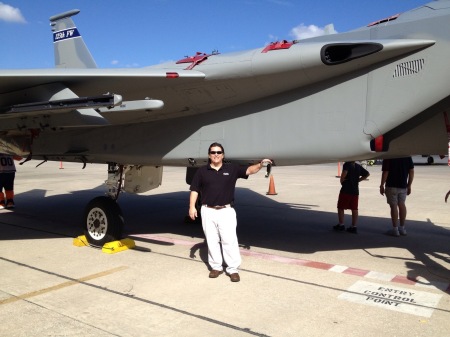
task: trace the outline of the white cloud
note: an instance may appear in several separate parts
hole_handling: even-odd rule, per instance
[[[326,25],[325,27],[319,27],[315,25],[311,25],[307,26],[302,23],[298,26],[293,28],[290,33],[290,36],[292,36],[297,40],[310,38],[325,35],[332,34],[336,34],[337,32],[334,28],[333,24]]]
[[[111,60],[111,65],[115,65],[119,64],[119,61],[117,60],[113,60],[112,62]]]
[[[16,8],[13,7],[7,4],[0,2],[0,21],[12,22],[19,23],[26,23],[25,19],[22,15],[20,9]]]

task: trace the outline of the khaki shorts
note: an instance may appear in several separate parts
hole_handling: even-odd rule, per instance
[[[392,205],[405,204],[406,199],[407,195],[407,189],[405,188],[385,187],[385,193],[388,205]]]

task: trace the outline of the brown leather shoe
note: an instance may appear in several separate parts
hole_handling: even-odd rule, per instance
[[[230,273],[230,278],[231,282],[238,282],[240,281],[240,277],[238,273],[232,273],[231,275]]]
[[[209,278],[216,278],[223,273],[223,271],[217,270],[211,270],[209,274]]]

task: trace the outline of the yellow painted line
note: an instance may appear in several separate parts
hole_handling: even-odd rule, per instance
[[[50,287],[38,290],[28,293],[21,295],[16,296],[2,300],[0,300],[0,305],[15,302],[21,300],[27,299],[32,297],[41,295],[47,293],[74,285],[89,281],[97,278],[112,274],[116,272],[124,270],[129,267],[124,266],[119,267],[83,277],[82,278],[69,281]]]

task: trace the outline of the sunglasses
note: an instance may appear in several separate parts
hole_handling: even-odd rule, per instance
[[[224,151],[210,151],[209,154],[219,154],[219,155],[224,153],[222,152]]]

